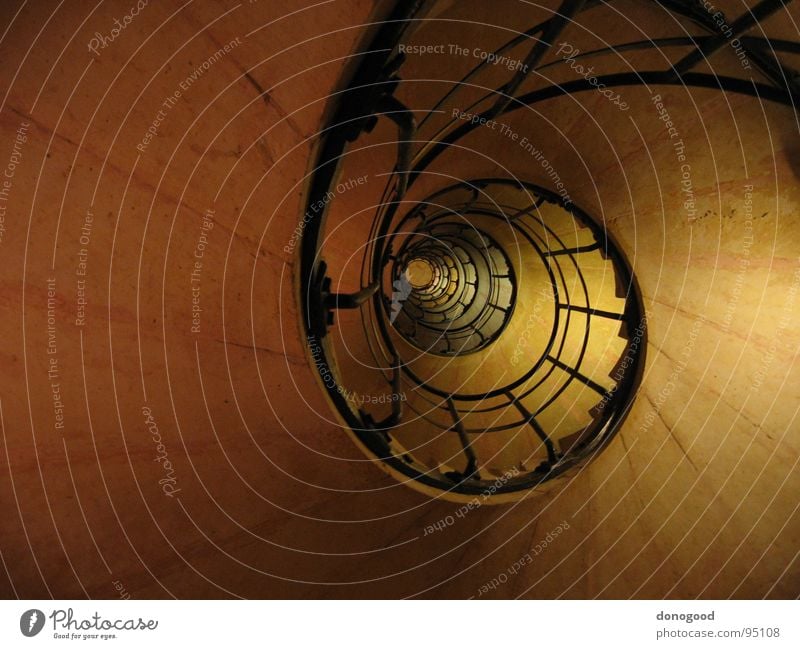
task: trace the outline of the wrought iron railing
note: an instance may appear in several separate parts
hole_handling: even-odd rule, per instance
[[[639,291],[628,261],[603,226],[563,195],[524,181],[485,177],[455,184],[411,205],[405,200],[410,188],[443,153],[490,120],[562,96],[604,88],[675,86],[697,87],[747,95],[794,107],[798,92],[797,75],[782,57],[800,53],[799,43],[745,34],[790,0],[763,0],[723,28],[699,3],[682,0],[650,2],[654,10],[690,21],[699,33],[687,36],[685,25],[673,37],[616,43],[571,57],[586,61],[609,54],[652,51],[664,56],[665,68],[624,71],[550,84],[545,74],[566,62],[543,62],[561,32],[579,12],[613,3],[564,1],[550,18],[519,33],[492,53],[498,58],[530,42],[524,62],[499,86],[487,88],[476,82],[489,65],[487,57],[451,86],[423,113],[409,110],[398,97],[405,59],[398,46],[410,43],[435,1],[400,2],[375,28],[355,70],[335,98],[334,109],[324,129],[306,196],[306,207],[322,205],[317,217],[306,224],[301,244],[300,271],[303,324],[313,345],[315,363],[329,380],[322,382],[334,408],[367,451],[397,474],[433,489],[458,494],[525,492],[588,459],[613,437],[628,412],[644,367],[646,325]],[[350,294],[332,293],[322,243],[330,206],[329,196],[349,147],[382,119],[392,120],[397,128],[397,154],[364,245],[360,290]],[[541,266],[550,333],[537,353],[522,356],[523,369],[512,379],[478,391],[444,386],[417,370],[409,348],[429,357],[489,353],[508,324],[520,290],[509,250],[493,240],[494,222],[512,233]],[[339,309],[359,309],[364,346],[391,395],[389,410],[354,406],[329,335]],[[735,55],[720,50],[734,38],[756,70],[736,77],[693,71],[704,58]],[[505,433],[504,444],[516,444],[525,430],[537,443],[527,442],[528,456],[516,448],[518,463],[486,473],[481,444],[496,458],[504,451],[482,441]],[[431,277],[414,291],[403,284],[407,267],[414,260],[427,264]],[[444,108],[472,96],[463,108],[473,119],[442,118]],[[609,336],[614,327],[616,345],[601,347],[592,336]],[[613,283],[607,309],[595,301]],[[673,61],[668,53],[691,48]],[[422,447],[439,444],[435,453]]]

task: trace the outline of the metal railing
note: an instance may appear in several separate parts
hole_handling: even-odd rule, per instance
[[[542,63],[557,37],[581,11],[612,3],[564,1],[548,20],[524,29],[493,53],[498,57],[525,43],[532,44],[523,68],[464,107],[478,118],[468,121],[453,118],[436,127],[434,118],[466,88],[475,89],[474,79],[489,65],[485,59],[447,89],[426,114],[410,110],[396,97],[405,61],[397,46],[410,41],[435,1],[399,2],[366,43],[361,61],[339,94],[321,139],[304,206],[323,205],[318,217],[306,224],[301,243],[300,271],[303,324],[314,346],[316,366],[335,379],[324,386],[335,409],[371,454],[400,474],[435,489],[463,494],[484,493],[491,478],[481,474],[475,438],[527,426],[542,448],[542,461],[496,487],[493,493],[524,492],[582,462],[609,441],[627,415],[643,370],[646,328],[640,295],[628,261],[602,225],[562,196],[530,183],[490,177],[448,188],[411,207],[403,200],[419,176],[452,146],[489,120],[544,101],[604,87],[677,85],[737,93],[794,107],[798,91],[795,72],[781,61],[781,53],[800,54],[800,43],[743,34],[790,0],[764,0],[729,24],[731,33],[721,33],[719,25],[697,2],[678,0],[650,2],[654,9],[689,20],[707,35],[691,37],[684,32],[668,38],[623,42],[577,55],[586,60],[613,53],[690,48],[690,52],[661,69],[619,72],[561,83],[549,83],[543,73],[565,63],[559,60]],[[513,382],[476,393],[443,389],[413,371],[399,349],[391,292],[409,258],[428,254],[443,257],[442,241],[451,249],[460,241],[447,216],[455,212],[490,222],[493,218],[512,228],[524,245],[535,251],[545,269],[555,302],[551,337],[538,357],[525,359],[526,369]],[[321,242],[330,205],[325,198],[336,181],[349,145],[374,128],[379,119],[390,119],[398,128],[397,155],[364,247],[360,290],[350,295],[332,294]],[[344,308],[360,310],[365,342],[391,393],[411,391],[417,397],[403,409],[402,399],[393,399],[390,414],[380,417],[349,402],[327,333],[336,325],[336,311]],[[463,464],[452,457],[449,470],[427,464],[397,440],[399,432],[407,420],[422,421],[459,441]],[[596,394],[589,424],[558,440],[542,421],[550,407],[577,384]],[[618,324],[623,342],[613,365],[602,370],[612,381],[600,382],[585,362],[594,330],[610,321]],[[706,57],[725,55],[721,47],[734,36],[758,70],[757,77],[735,77],[691,71]],[[612,311],[596,307],[582,259],[599,254],[609,265],[623,308]],[[437,352],[456,353],[460,348],[433,319],[436,309],[426,309],[421,296],[410,300],[407,310],[420,312],[398,323],[400,337],[414,341],[416,333],[401,328],[413,324],[440,333],[447,344]],[[563,240],[541,215],[542,206],[552,206],[588,232],[586,241],[577,246]],[[525,206],[498,203],[491,198],[492,189],[505,184],[531,198]],[[446,319],[454,320],[467,312],[474,296],[464,281]],[[502,412],[502,423],[475,428],[468,425],[477,415],[486,416]],[[475,258],[453,259],[453,274],[468,275]],[[445,194],[469,189],[471,199],[453,203]],[[483,330],[474,316],[460,333]],[[480,351],[497,337],[490,333],[473,351]],[[509,262],[508,271],[488,280],[496,282],[514,274]],[[508,305],[493,305],[513,311],[514,297]],[[428,247],[418,239],[423,235],[432,241]],[[579,331],[580,344],[574,345],[574,331]],[[420,222],[409,235],[409,222]],[[554,388],[552,376],[564,377]]]

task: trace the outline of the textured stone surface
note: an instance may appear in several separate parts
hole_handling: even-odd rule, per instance
[[[1,6],[0,169],[17,155],[0,241],[0,426],[1,596],[114,598],[118,579],[133,597],[468,597],[509,568],[565,520],[570,527],[491,596],[554,597],[797,597],[798,591],[800,407],[800,280],[796,121],[787,107],[705,90],[658,89],[685,143],[696,207],[687,213],[674,148],[645,88],[621,90],[631,109],[625,114],[594,92],[507,115],[506,121],[544,150],[578,204],[606,222],[631,259],[650,313],[647,373],[629,419],[610,447],[556,495],[537,495],[514,505],[482,508],[426,537],[424,528],[454,514],[459,505],[429,499],[391,480],[367,461],[333,419],[305,353],[292,281],[298,259],[288,245],[298,221],[311,148],[328,100],[375,7],[364,1],[151,2],[111,41],[114,20],[130,13],[131,2],[13,2]],[[524,151],[479,131],[461,143],[477,151],[447,153],[438,164],[463,178],[513,174],[544,185],[546,179]],[[438,16],[475,21],[423,27],[418,40],[481,43],[487,51],[510,36],[494,25],[518,25],[519,4],[459,2]],[[622,27],[595,11],[571,27],[570,37],[583,51],[618,36]],[[663,21],[637,3],[622,3],[646,36],[662,35]],[[381,186],[369,183],[336,205],[343,215],[379,199]],[[427,107],[442,85],[404,83],[399,95]],[[353,170],[383,168],[384,151],[355,159]],[[460,63],[442,58],[440,77],[461,78]],[[330,258],[339,263],[350,255],[344,229]],[[419,198],[447,183],[423,178],[413,192]],[[388,141],[396,131],[382,123],[373,139]],[[370,213],[346,226],[362,232]],[[752,242],[747,235],[748,200],[752,208]],[[97,32],[108,41],[87,50]],[[193,296],[203,311],[193,324]],[[21,126],[27,140],[13,146]]]

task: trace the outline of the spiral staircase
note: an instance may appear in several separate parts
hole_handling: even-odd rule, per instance
[[[674,85],[716,88],[793,105],[793,74],[761,54],[770,48],[791,52],[795,47],[786,41],[744,38],[765,78],[763,82],[695,71],[699,65],[733,38],[783,7],[783,2],[762,2],[731,24],[731,33],[721,33],[693,3],[667,5],[671,12],[710,34],[609,42],[584,52],[563,40],[554,61],[555,44],[574,17],[603,3],[563,2],[549,18],[530,26],[521,14],[513,28],[520,34],[489,50],[468,50],[457,20],[435,18],[449,3],[401,3],[365,49],[365,58],[337,98],[339,109],[324,129],[324,144],[311,177],[308,207],[321,201],[335,182],[364,170],[357,161],[362,151],[371,151],[373,175],[387,180],[379,200],[349,215],[327,207],[304,232],[300,292],[306,309],[304,323],[336,381],[326,387],[335,408],[367,453],[403,482],[451,500],[489,492],[495,503],[521,497],[598,454],[622,424],[636,394],[645,363],[647,321],[641,295],[628,259],[615,242],[603,217],[591,216],[572,203],[556,170],[535,146],[535,107],[544,100],[567,102],[572,95],[620,87]],[[583,70],[615,53],[633,51],[640,57],[632,73],[611,68],[580,80],[562,81],[563,70],[579,59]],[[355,408],[340,395],[377,393],[389,391],[391,408]],[[499,178],[475,178],[452,174],[472,157],[505,174]],[[344,268],[328,268],[325,245],[341,249],[347,242],[358,241]],[[358,309],[363,327],[335,328],[337,308]],[[642,65],[674,50],[681,55],[662,72]],[[369,137],[380,120],[397,126],[397,132]],[[452,71],[452,56],[435,57],[444,51],[472,60]],[[438,190],[424,197],[414,189],[425,182]],[[623,118],[628,105],[615,99]],[[327,209],[337,214],[326,227]],[[420,286],[408,278],[423,274]]]
[[[0,348],[0,595],[21,598],[314,597],[728,598],[797,597],[800,580],[800,371],[800,223],[798,91],[800,12],[790,0],[408,1],[150,2],[106,47],[87,53],[87,42],[130,11],[130,2],[2,2],[1,169],[14,154],[15,174],[1,189]],[[57,347],[58,380],[50,380],[49,340]],[[54,421],[54,381],[64,419]]]

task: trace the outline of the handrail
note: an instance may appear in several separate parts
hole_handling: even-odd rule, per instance
[[[548,459],[529,474],[507,482],[497,492],[522,491],[564,472],[608,442],[628,412],[644,366],[644,342],[638,339],[634,354],[630,336],[625,350],[636,362],[608,389],[581,371],[594,318],[620,321],[628,332],[639,331],[643,340],[646,327],[642,303],[631,268],[618,246],[599,223],[560,196],[529,183],[489,178],[471,186],[473,198],[458,209],[482,219],[503,219],[542,260],[554,291],[556,323],[543,354],[514,382],[483,393],[454,393],[419,376],[401,359],[389,321],[388,299],[382,287],[385,266],[392,264],[399,269],[410,251],[408,238],[394,251],[400,230],[422,214],[422,225],[416,229],[433,235],[455,207],[435,204],[451,186],[414,207],[404,201],[417,178],[447,149],[478,128],[479,124],[451,118],[428,139],[419,136],[431,117],[464,87],[483,88],[472,82],[487,66],[487,60],[477,64],[426,113],[418,116],[397,97],[405,58],[396,52],[436,0],[398,2],[365,50],[366,54],[339,98],[318,149],[305,203],[325,205],[318,217],[304,229],[301,243],[300,272],[303,324],[318,350],[321,365],[334,377],[334,385],[325,384],[325,391],[350,428],[372,454],[398,472],[432,488],[465,494],[478,493],[484,487],[470,435],[510,430],[521,422],[528,424],[545,444]],[[662,70],[635,70],[541,86],[516,94],[527,79],[545,80],[541,72],[566,61],[542,62],[555,38],[577,12],[601,5],[598,1],[564,0],[552,18],[527,29],[494,51],[499,54],[529,39],[534,42],[522,68],[500,87],[488,90],[468,110],[497,95],[495,103],[478,117],[491,120],[543,101],[591,90],[601,83],[607,87],[672,85],[733,92],[794,106],[797,92],[793,72],[782,67],[775,52],[800,52],[800,45],[789,41],[740,35],[741,41],[765,76],[767,81],[691,72],[698,60],[720,49],[719,28],[694,14],[691,5],[678,0],[663,0],[661,9],[692,19],[709,32],[709,36],[682,36],[624,43],[581,53],[574,58],[588,59],[613,52],[693,45],[695,51]],[[388,174],[382,200],[372,224],[362,266],[361,289],[351,294],[332,293],[320,241],[330,203],[320,200],[334,184],[347,148],[384,116],[398,126],[396,163]],[[458,435],[467,463],[465,470],[443,475],[419,463],[407,453],[393,451],[393,432],[403,421],[402,399],[393,400],[390,414],[377,422],[367,410],[354,410],[344,397],[333,348],[327,335],[337,309],[360,309],[366,342],[382,373],[394,397],[408,384],[421,404],[407,404],[410,413]],[[596,417],[569,450],[559,452],[537,418],[575,382],[583,384],[604,399]],[[580,256],[600,253],[611,262],[624,293],[625,308],[617,312],[592,307]],[[591,231],[593,242],[568,247],[537,215],[544,202],[559,207]],[[529,207],[512,210],[483,200],[487,187],[505,184],[535,196]],[[573,365],[562,361],[566,337],[556,340],[556,328],[570,329],[578,319],[585,320],[585,335]],[[499,412],[512,406],[522,419],[474,429],[465,425],[466,414]],[[792,0],[765,0],[733,23],[741,32]],[[532,412],[522,402],[560,370],[570,377]],[[579,295],[570,295],[563,268],[577,273]],[[450,418],[448,425],[435,422],[439,411]],[[409,308],[425,302],[412,299]],[[460,404],[477,404],[466,411]],[[539,381],[526,385],[536,375]]]

